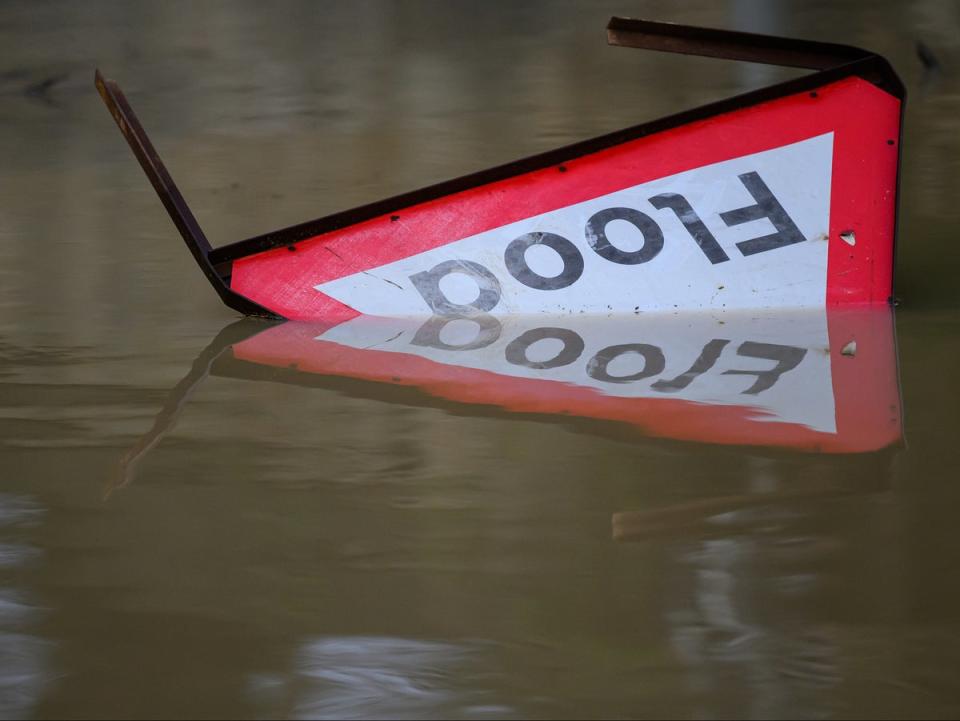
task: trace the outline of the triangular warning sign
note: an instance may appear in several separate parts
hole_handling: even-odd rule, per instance
[[[903,85],[883,58],[854,47],[615,18],[607,28],[613,44],[808,68],[817,73],[451,181],[212,250],[116,86],[98,77],[98,86],[186,240],[225,302],[247,313],[271,314],[291,319],[342,320],[365,313],[383,316],[544,313],[561,314],[814,307],[882,304],[891,298]]]
[[[746,107],[573,158],[559,164],[421,203],[282,248],[237,259],[233,264],[232,289],[289,318],[320,318],[343,314],[408,315],[464,313],[576,313],[788,307],[885,303],[891,295],[900,109],[900,101],[866,80],[853,76],[812,90]]]

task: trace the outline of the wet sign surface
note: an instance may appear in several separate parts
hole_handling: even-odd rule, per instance
[[[816,69],[811,75],[417,191],[215,249],[210,247],[116,85],[97,76],[100,91],[204,271],[227,304],[243,312],[299,320],[341,321],[364,314],[377,316],[559,314],[790,308],[883,304],[891,298],[903,87],[890,66],[879,56],[853,47],[614,18],[607,29],[613,44]]]
[[[827,304],[887,302],[891,286],[897,150],[886,141],[898,135],[899,103],[865,81],[848,80],[810,97],[810,93],[633,142],[553,168],[416,207],[284,248],[236,261],[231,287],[286,317],[307,319],[365,315],[414,315],[426,313],[577,313],[822,306]],[[836,122],[846,104],[854,104],[873,112]],[[847,230],[856,234],[853,246],[840,237]],[[876,151],[871,162],[865,152],[871,143]]]
[[[825,295],[827,244],[804,241],[828,236],[832,133],[793,145],[701,168],[636,186],[491,230],[392,263],[316,285],[314,289],[360,312],[378,315],[481,312],[502,313],[575,311],[596,312],[716,307],[740,308],[761,305],[822,306]],[[717,227],[716,235],[705,222]]]

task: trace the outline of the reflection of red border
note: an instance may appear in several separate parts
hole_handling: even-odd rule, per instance
[[[900,101],[866,81],[853,76],[824,86],[813,93],[800,93],[651,135],[565,163],[565,173],[552,168],[535,171],[421,204],[398,212],[396,223],[387,215],[299,243],[293,253],[283,247],[239,259],[233,264],[231,288],[289,319],[347,319],[357,312],[314,289],[314,285],[404,258],[493,228],[659,178],[835,132],[826,304],[872,304],[886,302],[891,292],[898,147],[887,143],[899,138]],[[852,248],[837,238],[843,230],[856,230],[856,245]]]
[[[773,446],[824,452],[846,453],[878,450],[899,441],[901,435],[899,391],[891,314],[887,311],[852,311],[834,311],[829,314],[830,355],[836,410],[837,434],[818,432],[803,425],[759,420],[765,412],[746,406],[721,406],[674,399],[628,399],[605,395],[594,389],[548,380],[525,379],[436,362],[407,353],[355,349],[331,342],[314,340],[329,326],[301,323],[284,323],[233,346],[234,356],[241,360],[322,375],[331,375],[415,387],[431,395],[461,403],[497,406],[515,412],[573,416],[621,422],[631,425],[652,436],[711,443]],[[850,341],[856,341],[856,354],[850,357],[841,352]]]
[[[872,450],[890,445],[900,440],[902,433],[901,403],[892,312],[878,309],[873,311],[861,310],[835,310],[828,313],[828,329],[831,359],[831,370],[836,412],[838,450],[855,451]],[[852,341],[856,342],[856,355],[844,356],[841,351]]]

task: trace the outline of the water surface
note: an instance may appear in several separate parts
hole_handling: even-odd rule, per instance
[[[12,717],[854,717],[956,717],[960,712],[960,547],[957,543],[960,313],[956,291],[960,222],[960,13],[953,2],[831,3],[500,3],[5,3],[0,10],[0,159],[0,695],[0,715]],[[896,323],[905,443],[859,455],[684,442],[522,413],[486,413],[459,402],[397,396],[391,383],[301,385],[212,373],[171,408],[169,395],[218,333],[237,319],[208,288],[91,87],[94,65],[120,81],[214,244],[228,242],[736,93],[787,76],[788,71],[606,48],[602,26],[615,13],[834,40],[867,46],[891,58],[909,87],[898,258]],[[124,477],[120,465],[166,407],[169,428]],[[918,39],[936,54],[940,68],[926,71],[914,52]]]

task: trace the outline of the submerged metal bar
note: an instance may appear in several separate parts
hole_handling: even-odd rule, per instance
[[[825,70],[873,56],[871,52],[853,46],[756,34],[618,17],[612,17],[607,27],[608,44],[619,46],[791,67]]]
[[[205,235],[118,85],[112,80],[105,79],[98,68],[95,73],[95,84],[100,95],[195,259],[225,304],[243,314],[277,318],[276,314],[232,291],[208,258],[212,248]]]

